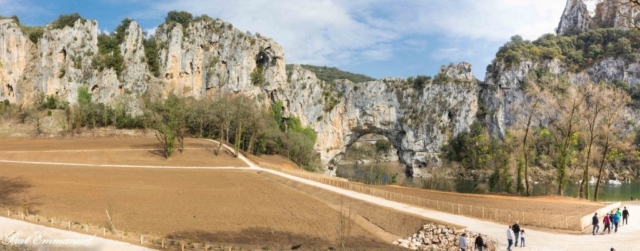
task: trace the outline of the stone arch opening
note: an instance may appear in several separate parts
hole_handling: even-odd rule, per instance
[[[267,66],[270,61],[271,61],[271,57],[267,51],[271,49],[270,45],[269,47],[263,49],[255,56],[256,64],[258,67],[262,67]]]
[[[405,165],[401,161],[399,147],[397,139],[392,135],[386,135],[378,133],[370,133],[364,132],[353,135],[352,139],[345,147],[345,151],[334,158],[336,175],[344,178],[368,184],[402,184],[409,174]]]

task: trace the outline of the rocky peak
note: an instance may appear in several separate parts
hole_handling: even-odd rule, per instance
[[[593,20],[592,27],[607,28],[611,27],[622,28],[626,28],[633,27],[639,12],[638,6],[634,4],[629,0],[607,0],[597,3],[595,15]]]
[[[594,17],[590,15],[584,0],[568,0],[556,32],[560,35],[564,35],[588,31],[593,28],[626,28],[633,27],[640,11],[637,5],[628,0],[603,0],[597,4]]]
[[[582,32],[586,31],[590,28],[591,22],[591,17],[587,7],[583,0],[568,0],[566,5],[558,27],[556,31],[558,34],[563,35],[573,32]]]

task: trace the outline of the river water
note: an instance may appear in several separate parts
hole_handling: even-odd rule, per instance
[[[634,200],[640,199],[640,183],[635,182],[633,183],[623,183],[619,185],[603,184],[600,185],[599,197],[599,201],[630,201],[632,196]],[[553,185],[541,183],[537,184],[529,184],[533,186],[533,195],[538,196],[543,195],[556,194],[557,190],[557,185]],[[456,186],[456,191],[463,193],[473,193],[473,189],[476,185],[475,182],[469,181],[461,181]],[[576,197],[579,190],[579,185],[571,183],[567,185],[564,193],[565,196]],[[595,190],[595,184],[590,184],[591,196],[592,197]]]

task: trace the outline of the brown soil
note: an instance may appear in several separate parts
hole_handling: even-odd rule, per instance
[[[257,159],[257,160],[272,164],[281,166],[287,168],[296,169],[300,169],[300,167],[295,163],[289,160],[284,157],[277,155],[261,155],[259,156],[253,156],[253,158]]]
[[[203,139],[185,139],[185,151],[181,154],[177,148],[169,159],[165,158],[158,142],[155,138],[99,138],[95,139],[81,138],[71,139],[6,140],[0,144],[0,160],[67,163],[89,164],[130,165],[175,166],[210,166],[215,167],[222,166],[247,167],[246,163],[234,157],[227,150],[216,156],[214,152],[217,148],[217,144]]]
[[[99,226],[107,226],[106,209],[110,211],[117,230],[148,235],[191,240],[198,242],[226,243],[247,248],[259,248],[267,246],[272,249],[287,249],[302,244],[302,249],[338,247],[338,237],[335,231],[343,218],[334,206],[256,172],[239,170],[167,169],[152,169],[1,163],[0,168],[0,206],[18,209],[29,204],[31,213],[36,213],[43,217],[54,217],[61,221],[70,221]],[[104,161],[134,165],[164,163],[162,157],[143,151],[120,151],[124,148],[144,149],[155,145],[154,139],[75,139],[71,140],[56,140],[2,141],[0,148],[0,159],[8,158],[49,161],[97,163]],[[351,230],[351,239],[348,245],[353,249],[378,249],[391,250],[395,248],[375,237],[358,225],[354,225]],[[171,165],[232,165],[235,157],[218,157],[202,160],[202,152],[185,157],[174,157],[169,161]],[[94,159],[84,152],[40,152],[55,150],[75,150],[79,149],[91,150],[102,149]],[[198,140],[189,140],[187,146],[192,147],[208,147],[209,142]],[[30,151],[24,154],[9,151]],[[187,149],[185,156],[195,151]],[[230,158],[221,161],[217,158]]]
[[[524,211],[532,213],[550,213],[562,215],[587,215],[604,206],[603,204],[589,201],[572,198],[555,196],[527,197],[499,195],[473,194],[466,194],[411,188],[396,186],[371,186],[378,189],[410,195],[427,199],[478,206],[517,211]]]

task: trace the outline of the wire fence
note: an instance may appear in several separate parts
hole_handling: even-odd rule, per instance
[[[351,182],[343,178],[330,177],[322,174],[287,168],[262,161],[250,155],[249,159],[260,166],[302,178],[341,188],[398,202],[427,208],[443,212],[483,219],[510,224],[516,221],[524,225],[554,229],[560,229],[578,231],[582,231],[586,226],[583,222],[584,215],[568,215],[548,213],[538,213],[503,209],[472,205],[463,203],[457,203],[435,200],[393,192],[385,190],[373,188],[369,186]]]
[[[15,219],[59,229],[90,235],[86,238],[91,238],[90,236],[100,237],[113,240],[126,242],[159,250],[177,250],[181,251],[188,250],[212,250],[216,251],[239,250],[238,247],[218,243],[206,242],[198,242],[187,238],[181,239],[160,237],[149,234],[145,234],[138,232],[130,232],[125,229],[114,231],[110,228],[106,226],[92,225],[92,224],[66,220],[54,217],[50,217],[34,214],[27,214],[20,210],[4,208],[4,215],[8,218]],[[15,245],[8,240],[8,236],[0,236],[0,242],[6,245]],[[23,245],[17,242],[16,246]]]

